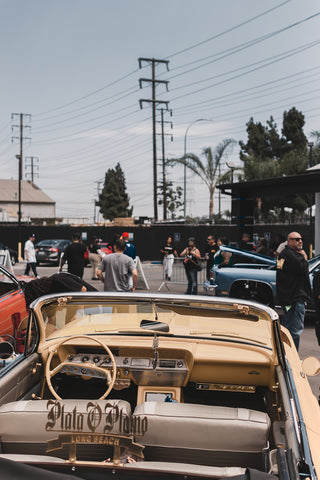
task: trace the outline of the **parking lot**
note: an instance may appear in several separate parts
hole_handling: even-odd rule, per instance
[[[305,322],[305,329],[301,337],[300,350],[300,355],[302,359],[308,356],[312,356],[319,357],[320,349],[314,331],[314,322],[312,318],[307,318]],[[163,281],[162,265],[158,263],[144,262],[142,265],[143,271],[150,289],[143,288],[140,281],[138,284],[138,292],[157,292]],[[183,294],[187,286],[168,282],[161,289],[161,293],[168,293]],[[103,284],[99,281],[91,281],[91,266],[85,267],[84,280],[95,286],[98,290],[103,291]],[[58,267],[54,266],[44,266],[42,265],[37,268],[39,276],[48,276],[58,272]],[[314,394],[318,399],[320,384],[320,374],[316,377],[308,377]],[[24,273],[25,265],[23,261],[15,265],[14,270],[15,274],[20,274]],[[203,294],[203,290],[202,285],[199,285],[199,294]]]

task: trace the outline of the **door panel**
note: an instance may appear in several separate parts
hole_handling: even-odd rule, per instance
[[[6,369],[0,373],[0,405],[18,400],[24,395],[41,380],[42,372],[43,370],[41,366],[37,366],[40,361],[39,354],[35,353],[26,358],[21,356],[14,361],[10,366],[9,370]]]

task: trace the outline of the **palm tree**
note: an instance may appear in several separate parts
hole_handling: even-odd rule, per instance
[[[232,173],[231,169],[223,175],[219,175],[219,166],[224,156],[226,156],[231,150],[236,142],[232,139],[226,139],[219,143],[214,150],[209,147],[203,148],[202,155],[205,157],[206,161],[202,162],[200,158],[194,154],[189,153],[180,158],[168,160],[168,164],[180,164],[184,165],[194,173],[198,175],[208,188],[209,192],[209,219],[212,220],[213,216],[213,200],[216,187],[220,182],[225,181],[231,178]]]

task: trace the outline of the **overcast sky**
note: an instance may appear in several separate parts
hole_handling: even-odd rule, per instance
[[[25,136],[32,139],[24,142],[24,156],[39,157],[39,176],[34,180],[57,204],[57,216],[87,218],[92,221],[98,182],[103,181],[105,172],[119,162],[125,173],[128,192],[135,216],[153,215],[152,132],[151,109],[147,104],[140,111],[139,98],[151,98],[150,84],[139,90],[139,77],[151,78],[151,67],[138,68],[138,57],[169,60],[169,73],[161,63],[156,68],[156,78],[169,81],[169,92],[161,85],[157,85],[157,99],[169,101],[173,116],[164,118],[173,122],[173,129],[166,123],[166,132],[173,135],[173,143],[166,137],[166,157],[176,157],[183,154],[184,136],[189,125],[199,119],[211,120],[197,122],[188,130],[187,151],[200,155],[203,147],[214,147],[224,139],[246,140],[246,124],[251,117],[264,123],[272,114],[281,130],[283,112],[294,106],[306,116],[305,132],[309,137],[311,130],[320,130],[320,55],[320,4],[318,0],[271,0],[264,2],[257,0],[127,0],[0,0],[0,41],[1,61],[0,90],[0,158],[1,178],[18,178],[18,167],[15,155],[19,153],[19,143],[11,144],[11,136],[18,136],[18,130],[11,131],[11,125],[20,123],[18,117],[11,121],[11,113],[31,114],[31,131],[25,130]],[[187,214],[204,215],[208,213],[208,192],[199,179],[188,173],[187,182]],[[169,178],[183,187],[183,168],[176,167],[169,170]],[[228,161],[239,165],[239,148],[237,144]],[[158,136],[158,154],[161,159],[161,144]],[[229,207],[227,198],[222,204],[222,209]],[[218,202],[215,198],[214,212],[218,212]],[[159,177],[162,172],[159,159]]]

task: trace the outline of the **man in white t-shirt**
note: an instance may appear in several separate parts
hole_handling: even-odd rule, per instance
[[[31,234],[25,244],[24,249],[24,254],[26,265],[25,271],[25,275],[29,275],[30,269],[31,268],[33,272],[35,277],[37,278],[38,276],[36,268],[36,252],[34,246],[35,238],[35,234]]]

